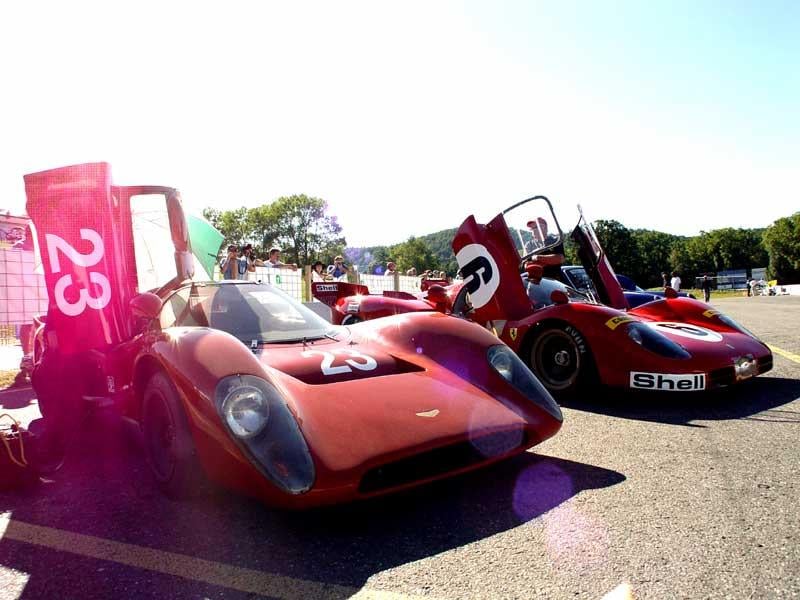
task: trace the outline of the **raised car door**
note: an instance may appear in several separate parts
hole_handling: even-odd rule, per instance
[[[579,221],[571,235],[578,247],[578,253],[581,263],[592,281],[596,289],[601,302],[606,305],[619,309],[627,309],[629,306],[615,273],[591,225],[581,213]]]

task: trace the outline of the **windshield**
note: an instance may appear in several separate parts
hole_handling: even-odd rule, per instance
[[[503,211],[503,217],[520,258],[524,259],[535,254],[544,254],[551,249],[555,249],[561,242],[561,231],[549,201],[544,196],[538,196],[521,202]]]
[[[253,343],[274,343],[317,338],[334,333],[333,327],[319,316],[281,291],[267,284],[196,284],[177,292],[165,303],[164,310],[175,315],[174,326],[207,326],[227,332],[249,345]]]

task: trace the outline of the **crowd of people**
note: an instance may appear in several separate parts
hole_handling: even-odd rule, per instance
[[[220,269],[223,279],[248,279],[248,273],[255,272],[257,266],[283,268],[294,270],[298,268],[296,264],[284,263],[281,259],[281,249],[276,247],[270,249],[267,260],[262,260],[255,256],[252,244],[246,244],[239,249],[236,245],[232,244],[227,247],[227,252],[219,262]],[[333,264],[327,266],[322,261],[316,260],[311,267],[311,282],[347,281],[349,273],[353,272],[353,267],[346,264],[342,255],[337,255],[334,259]],[[444,271],[428,269],[419,276],[422,282],[429,280],[445,281],[449,278]],[[392,277],[402,274],[394,261],[389,261],[384,269],[380,269],[383,275]],[[406,270],[405,276],[418,277],[417,269],[413,267]]]
[[[293,264],[288,264],[281,261],[281,250],[275,247],[271,248],[268,254],[268,259],[264,261],[256,257],[251,244],[245,244],[240,251],[236,245],[232,244],[227,247],[227,255],[220,260],[220,268],[223,279],[247,279],[247,272],[255,272],[255,268],[259,266],[281,268],[285,268],[296,270],[297,266]]]

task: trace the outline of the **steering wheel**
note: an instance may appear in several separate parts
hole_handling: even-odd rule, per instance
[[[452,314],[455,316],[465,318],[469,313],[473,311],[473,308],[467,287],[463,286],[459,291],[453,302]]]

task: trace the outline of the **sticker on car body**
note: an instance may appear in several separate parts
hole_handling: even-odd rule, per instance
[[[669,334],[698,341],[717,343],[723,341],[723,336],[717,332],[695,325],[691,325],[686,323],[668,322],[658,322],[654,323],[647,323],[648,326],[662,334]]]
[[[631,317],[622,315],[614,317],[608,320],[605,324],[609,329],[614,330],[619,326],[625,323],[637,320]]]
[[[630,387],[636,389],[642,389],[666,391],[697,391],[706,389],[706,376],[704,373],[688,374],[672,374],[641,372],[632,372],[630,374]]]
[[[456,259],[461,271],[464,281],[464,285],[468,291],[474,309],[481,308],[490,302],[498,288],[500,283],[500,272],[494,258],[486,247],[482,244],[472,243],[461,248],[456,255]]]

